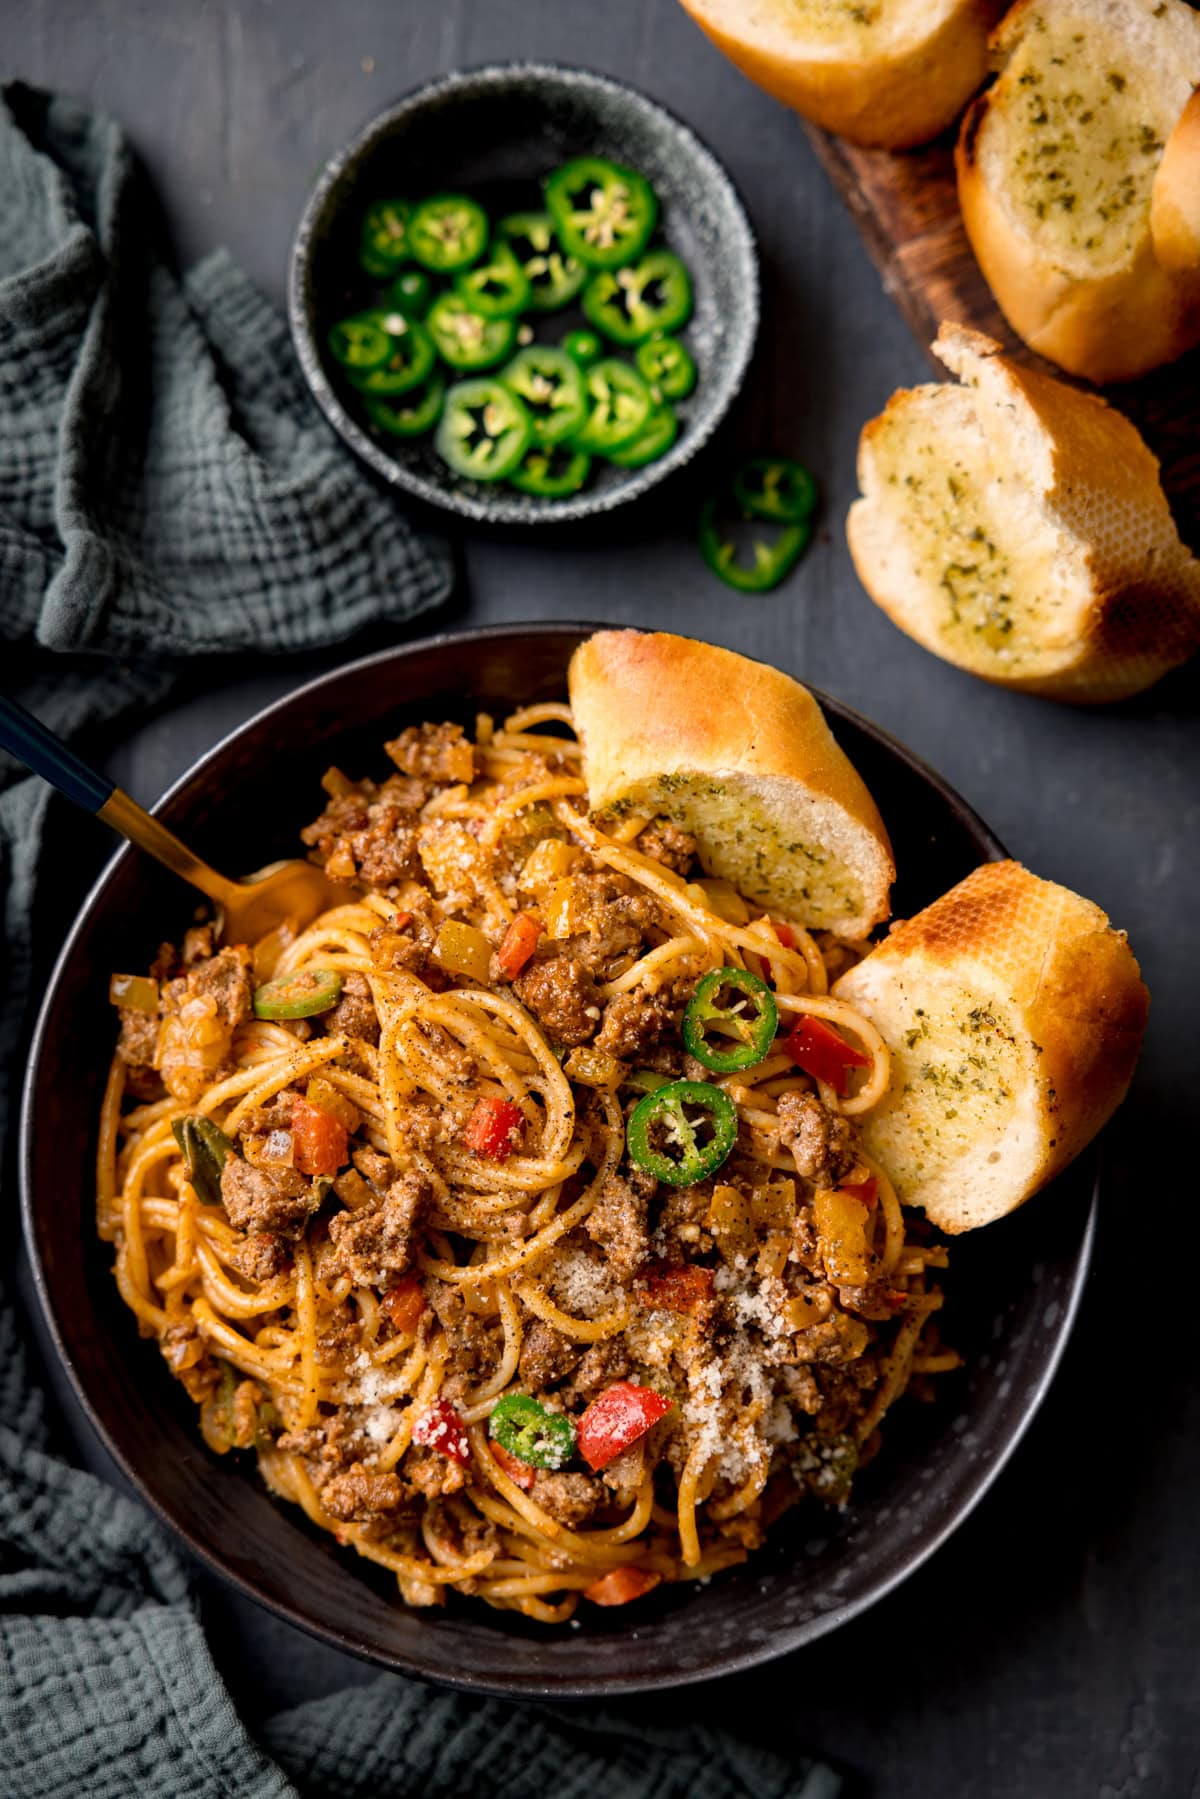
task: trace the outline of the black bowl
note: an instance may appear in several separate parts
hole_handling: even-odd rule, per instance
[[[140,1493],[215,1571],[312,1634],[383,1665],[465,1687],[511,1694],[566,1696],[677,1685],[760,1663],[818,1637],[870,1605],[923,1562],[975,1506],[1027,1427],[1057,1365],[1078,1303],[1091,1245],[1091,1175],[1078,1166],[1024,1212],[954,1244],[944,1317],[946,1336],[968,1356],[968,1371],[942,1379],[934,1406],[900,1406],[846,1513],[798,1512],[784,1519],[765,1549],[705,1587],[661,1588],[636,1608],[585,1612],[579,1629],[550,1629],[458,1600],[443,1613],[405,1610],[391,1581],[266,1493],[251,1466],[210,1455],[200,1440],[195,1410],[116,1294],[109,1251],[93,1235],[95,1125],[114,1028],[106,991],[110,970],[144,966],[161,940],[179,934],[193,916],[193,895],[172,877],[127,847],[116,856],[88,898],[55,969],[38,1025],[23,1103],[22,1212],[39,1294],[59,1356],[92,1423]],[[355,774],[382,770],[381,742],[405,723],[507,708],[563,694],[568,657],[586,631],[567,624],[480,629],[386,651],[317,679],[239,728],[175,785],[156,810],[202,854],[231,869],[257,867],[272,853],[289,853],[318,802],[317,779],[332,760]],[[930,771],[867,720],[823,699],[838,738],[874,793],[896,846],[899,914],[919,908],[1001,848],[976,815]]]
[[[760,313],[755,239],[740,200],[724,168],[689,128],[647,97],[606,76],[550,65],[521,63],[450,74],[415,91],[377,118],[328,163],[301,217],[290,262],[289,317],[298,357],[316,400],[343,440],[384,479],[427,502],[481,522],[523,525],[584,519],[636,499],[687,462],[712,434],[740,389],[753,349]],[[359,220],[368,205],[380,198],[452,189],[469,191],[492,209],[515,210],[537,206],[540,179],[571,156],[597,154],[635,167],[653,183],[662,203],[661,233],[692,271],[695,310],[684,334],[700,376],[691,398],[679,403],[680,434],[666,455],[638,470],[623,470],[596,460],[588,488],[566,499],[550,500],[463,479],[444,464],[429,439],[406,440],[374,433],[347,409],[326,340],[330,325],[362,303],[362,278],[356,274]]]

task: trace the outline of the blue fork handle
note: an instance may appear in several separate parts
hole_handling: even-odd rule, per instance
[[[0,745],[80,807],[91,813],[99,813],[115,792],[115,783],[89,766],[57,736],[36,718],[13,700],[0,696]]]

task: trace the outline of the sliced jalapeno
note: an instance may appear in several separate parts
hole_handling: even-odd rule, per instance
[[[401,396],[367,394],[365,398],[367,412],[372,424],[388,434],[401,437],[415,437],[432,430],[440,416],[446,390],[445,380],[439,375],[433,375],[421,386]]]
[[[738,1122],[735,1105],[721,1089],[706,1082],[675,1081],[648,1094],[636,1106],[628,1122],[626,1138],[629,1156],[637,1165],[673,1187],[689,1186],[717,1169],[726,1161],[736,1141]]]
[[[425,324],[443,360],[454,369],[468,371],[489,368],[504,360],[511,351],[516,337],[516,321],[511,318],[485,318],[462,294],[452,292],[441,295],[432,305]]]
[[[787,523],[799,523],[811,518],[816,506],[817,494],[815,482],[804,466],[789,458],[753,458],[742,465],[733,477],[733,494],[748,516]]]
[[[520,462],[532,439],[532,423],[521,399],[499,380],[484,378],[457,384],[449,389],[435,444],[444,461],[456,472],[477,480],[492,481],[510,475]]]
[[[647,422],[652,406],[650,391],[633,365],[614,358],[605,358],[584,372],[584,385],[591,409],[575,436],[576,445],[589,452],[608,455],[632,442]]]
[[[220,1181],[225,1162],[234,1149],[231,1139],[208,1118],[197,1115],[189,1115],[172,1123],[172,1132],[184,1156],[192,1186],[202,1203],[212,1205],[221,1204]]]
[[[547,1470],[558,1470],[565,1466],[574,1452],[576,1444],[576,1427],[570,1417],[550,1410],[531,1397],[523,1394],[506,1394],[497,1403],[489,1417],[489,1435],[509,1454],[531,1466]]]
[[[573,434],[583,423],[589,409],[583,375],[578,366],[563,350],[551,346],[533,345],[520,351],[502,371],[501,378],[523,401],[532,421],[534,436],[541,444],[553,444]]]
[[[679,426],[677,417],[670,407],[664,404],[653,409],[641,431],[629,444],[609,453],[608,460],[618,467],[629,469],[641,467],[661,457],[671,446],[677,437]]]
[[[564,251],[556,238],[553,220],[547,212],[526,212],[505,216],[496,227],[497,235],[509,244],[522,267],[530,288],[529,304],[537,311],[557,311],[576,297],[586,279],[587,269],[579,260]]]
[[[566,497],[582,490],[590,471],[591,459],[587,453],[565,444],[546,445],[537,444],[527,450],[522,460],[508,478],[513,486],[528,494],[548,498]]]
[[[330,330],[328,340],[330,349],[336,361],[349,372],[368,372],[385,363],[391,348],[390,339],[382,324],[382,315],[375,310],[361,313],[337,322]]]
[[[455,279],[456,288],[480,314],[488,318],[509,317],[525,309],[531,299],[530,282],[508,243],[501,241],[493,246],[485,260],[474,267],[457,275]]]
[[[550,176],[545,183],[546,204],[564,250],[589,267],[613,269],[635,259],[648,241],[657,222],[658,203],[652,187],[640,174],[602,158],[582,157],[568,162]]]
[[[488,243],[489,227],[486,213],[476,202],[462,194],[442,194],[426,200],[417,207],[408,223],[408,242],[410,255],[425,267],[438,273],[452,273],[467,268],[482,256]]]
[[[697,377],[695,362],[686,347],[676,339],[668,336],[658,336],[641,343],[635,352],[635,365],[652,388],[657,388],[664,398],[674,400],[686,398],[694,389]]]
[[[379,279],[388,279],[409,256],[408,227],[412,214],[412,206],[399,198],[378,201],[369,208],[363,219],[360,240],[360,262],[366,272]]]
[[[596,333],[589,330],[577,329],[566,334],[562,341],[561,348],[582,368],[587,369],[600,360],[604,353],[601,341]]]
[[[738,591],[750,593],[768,592],[779,585],[796,563],[812,537],[811,521],[777,525],[772,520],[751,521],[735,502],[714,498],[706,502],[700,514],[699,547],[706,564],[721,580]],[[748,521],[756,526],[747,546],[744,540]],[[748,547],[750,562],[743,559]],[[762,535],[774,530],[775,536]]]
[[[682,261],[670,251],[658,248],[647,253],[637,263],[614,270],[604,269],[593,275],[583,290],[581,305],[590,324],[624,347],[639,343],[654,332],[668,332],[684,324],[692,311],[692,289],[690,277]]]
[[[778,1030],[778,1010],[773,995],[763,980],[748,970],[724,967],[704,975],[686,1008],[682,1019],[682,1034],[685,1047],[692,1056],[713,1072],[729,1073],[755,1066],[768,1055]]]
[[[383,363],[366,371],[348,370],[349,380],[362,392],[377,395],[395,395],[407,393],[425,381],[434,367],[435,351],[432,339],[423,325],[399,312],[380,312],[377,316],[386,335],[389,347],[387,356]]]
[[[253,997],[253,1008],[257,1018],[269,1020],[304,1018],[328,1011],[340,998],[343,978],[337,971],[330,969],[309,969],[277,978],[257,988]]]
[[[411,320],[422,320],[427,312],[432,294],[432,285],[429,275],[421,269],[411,268],[404,270],[392,280],[387,290],[386,298],[388,306]]]

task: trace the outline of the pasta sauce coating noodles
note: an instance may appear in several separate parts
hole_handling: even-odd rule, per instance
[[[893,1401],[959,1362],[936,1336],[944,1249],[924,1221],[903,1214],[884,1172],[857,1147],[854,1121],[888,1089],[888,1051],[874,1028],[827,988],[864,948],[765,917],[723,882],[704,878],[692,838],[665,818],[591,817],[567,707],[551,703],[478,724],[473,741],[454,725],[411,727],[385,746],[392,771],[380,780],[326,774],[326,806],[303,840],[348,897],[302,931],[285,924],[258,943],[217,948],[206,926],[161,949],[148,976],[113,977],[121,1027],[101,1119],[97,1216],[123,1297],[193,1400],[212,1451],[253,1454],[268,1486],[361,1555],[392,1571],[407,1604],[438,1605],[452,1592],[561,1624],[583,1599],[607,1606],[744,1561],[782,1512],[804,1497],[842,1505]]]

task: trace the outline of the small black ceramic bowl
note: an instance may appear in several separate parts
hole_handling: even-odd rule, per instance
[[[1019,1441],[1055,1372],[1080,1296],[1092,1241],[1090,1165],[1077,1165],[1021,1213],[953,1243],[943,1333],[966,1357],[965,1371],[940,1378],[935,1404],[902,1403],[889,1417],[882,1451],[863,1473],[847,1511],[797,1510],[780,1521],[764,1548],[704,1586],[663,1586],[634,1607],[581,1610],[577,1628],[550,1628],[455,1597],[444,1611],[406,1610],[391,1578],[310,1525],[299,1509],[272,1499],[246,1457],[211,1455],[200,1438],[196,1410],[117,1295],[110,1249],[94,1236],[94,1176],[97,1117],[115,1030],[106,990],[111,970],[144,967],[164,938],[177,940],[194,915],[194,895],[154,862],[123,848],[87,899],[52,977],[34,1040],[24,1100],[21,1159],[23,1220],[42,1307],[58,1354],[93,1425],[139,1492],[211,1568],[272,1610],[336,1646],[393,1669],[468,1688],[522,1696],[570,1697],[674,1686],[750,1667],[820,1637],[879,1599],[931,1555],[977,1503]],[[458,719],[564,696],[568,658],[586,629],[563,624],[472,630],[386,651],[311,681],[218,743],[165,797],[156,812],[204,856],[234,872],[295,851],[298,831],[320,805],[319,776],[333,761],[353,775],[383,773],[382,742],[410,721]],[[941,780],[877,728],[829,698],[821,700],[838,739],[874,794],[895,845],[898,915],[919,909],[1001,848],[980,820]]]
[[[755,342],[759,313],[758,266],[753,234],[740,199],[723,167],[688,127],[642,94],[606,76],[551,65],[520,63],[449,74],[417,90],[371,122],[350,145],[330,160],[301,217],[291,257],[288,316],[300,363],[318,404],[342,439],[383,478],[422,500],[480,522],[521,525],[580,520],[636,499],[687,462],[715,431],[742,384]],[[676,405],[682,429],[669,452],[640,469],[623,470],[596,457],[586,488],[558,500],[528,496],[504,485],[464,480],[441,460],[430,437],[408,440],[377,432],[366,424],[327,348],[329,326],[364,304],[364,277],[358,272],[358,235],[363,212],[376,199],[457,190],[478,198],[492,216],[539,207],[540,181],[564,161],[582,155],[598,155],[634,167],[653,184],[661,202],[660,237],[687,263],[694,285],[694,314],[682,334],[696,362],[699,377],[692,396]],[[570,311],[547,315],[538,335],[550,342],[580,319]]]

